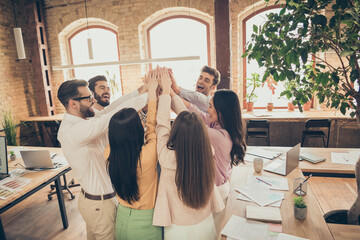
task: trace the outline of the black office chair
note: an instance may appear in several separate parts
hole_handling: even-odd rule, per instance
[[[248,138],[264,138],[266,141],[267,146],[270,146],[270,140],[269,129],[270,125],[268,120],[250,120],[247,122],[246,129],[247,129],[246,140],[248,143]],[[257,129],[251,131],[248,129]]]
[[[67,190],[70,195],[70,198],[73,199],[75,198],[75,194],[74,196],[72,192],[71,192],[69,188],[76,187],[80,186],[80,184],[75,184],[74,179],[72,179],[68,185],[66,178],[66,174],[63,175],[63,180],[64,184],[62,186],[62,190]],[[52,195],[56,194],[56,191],[49,193],[48,196],[48,200],[52,200]],[[55,189],[55,185],[50,185],[52,191],[53,190]]]
[[[303,147],[304,143],[306,138],[322,138],[323,140],[324,147],[328,148],[330,136],[331,119],[308,119],[306,123],[306,128],[304,132],[303,130],[301,146]],[[327,136],[324,131],[318,129],[316,130],[308,130],[311,128],[326,128],[328,129]],[[325,144],[325,138],[327,138],[327,142]]]

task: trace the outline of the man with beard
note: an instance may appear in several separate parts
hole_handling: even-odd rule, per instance
[[[139,95],[141,88],[121,97],[95,115],[93,107],[96,102],[88,87],[88,82],[84,80],[71,80],[63,82],[58,91],[58,98],[66,109],[66,112],[58,132],[58,140],[60,141],[62,150],[77,179],[78,179],[82,188],[78,203],[79,210],[86,224],[87,234],[87,239],[114,239],[116,210],[117,200],[106,168],[106,164],[104,158],[104,152],[105,148],[108,144],[108,126],[110,119],[115,113],[124,108],[133,108],[137,111],[144,107],[147,102],[147,94]]]
[[[178,86],[174,78],[171,69],[170,74],[172,81],[172,87],[173,91],[181,97],[190,102],[196,106],[203,111],[206,112],[209,105],[209,102],[216,88],[220,81],[220,73],[214,68],[208,66],[204,66],[202,69],[199,77],[196,84],[195,91],[184,89]]]
[[[110,89],[108,85],[106,77],[102,75],[99,75],[92,78],[88,80],[90,92],[91,91],[93,93],[94,97],[97,101],[94,105],[94,111],[97,112],[102,110],[107,106],[110,104]]]

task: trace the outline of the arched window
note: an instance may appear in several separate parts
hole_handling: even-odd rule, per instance
[[[71,62],[71,64],[82,64],[103,62],[118,61],[120,56],[119,51],[117,33],[112,29],[102,26],[89,26],[89,29],[85,27],[80,29],[74,33],[68,38]],[[81,79],[88,80],[97,75],[105,75],[108,81],[114,80],[118,87],[119,91],[115,91],[112,89],[114,93],[112,99],[114,99],[122,95],[121,78],[120,66],[114,65],[109,66],[103,66],[79,68],[73,69],[73,76],[77,79]],[[89,58],[87,41],[88,37],[92,39],[93,54],[94,58],[90,60]]]
[[[284,82],[278,82],[275,90],[275,94],[273,95],[271,90],[267,86],[265,82],[264,86],[256,89],[255,92],[258,97],[255,104],[255,108],[265,108],[268,102],[273,102],[276,109],[277,108],[286,108],[288,100],[285,98],[279,98],[281,93],[284,89]],[[282,7],[278,6],[272,6],[270,7],[264,8],[251,14],[243,20],[243,42],[246,43],[251,40],[251,36],[253,32],[253,25],[260,26],[268,20],[267,15],[270,13],[279,13]],[[243,65],[244,69],[244,96],[245,96],[247,92],[251,90],[246,88],[246,78],[250,78],[252,73],[259,73],[261,80],[266,69],[263,67],[259,67],[255,60],[251,60],[249,63],[247,58]]]
[[[163,58],[185,56],[200,56],[200,61],[194,61],[162,62],[159,65],[172,68],[175,77],[180,86],[189,89],[193,89],[202,67],[211,63],[210,56],[210,49],[209,24],[201,19],[195,17],[183,15],[179,15],[177,16],[173,16],[162,19],[153,24],[147,29],[148,51],[149,58]],[[156,66],[156,62],[153,66]]]

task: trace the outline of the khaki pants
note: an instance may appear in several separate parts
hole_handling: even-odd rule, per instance
[[[217,187],[218,190],[221,196],[225,206],[225,208],[221,211],[217,213],[213,213],[214,219],[215,224],[217,233],[217,239],[220,239],[221,237],[221,227],[223,224],[223,223],[225,216],[226,210],[227,200],[229,193],[230,188],[229,181],[228,181],[222,185],[218,186]]]
[[[86,224],[87,236],[87,240],[97,240],[102,239],[109,240],[113,240],[115,236],[115,221],[116,213],[117,209],[116,204],[117,201],[115,197],[111,199],[103,200],[92,200],[85,198],[81,192],[79,195],[78,207],[81,214]]]

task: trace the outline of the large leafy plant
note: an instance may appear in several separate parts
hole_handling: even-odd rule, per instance
[[[4,111],[2,114],[2,120],[1,118],[2,126],[3,127],[6,137],[8,146],[9,145],[16,146],[18,145],[17,142],[16,134],[17,130],[17,124],[10,111]]]
[[[250,91],[246,94],[246,98],[248,102],[255,102],[255,101],[257,98],[258,97],[256,93],[255,94],[255,89],[261,86],[261,81],[260,76],[259,74],[255,72],[256,73],[251,73],[251,77],[246,79],[247,81],[247,89],[248,87]]]
[[[359,59],[360,55],[360,1],[354,0],[286,0],[279,14],[273,13],[268,14],[268,21],[260,27],[253,26],[252,41],[248,43],[246,50],[243,56],[249,59],[255,59],[260,67],[264,66],[266,69],[262,82],[271,74],[276,81],[295,81],[302,87],[291,92],[295,98],[295,102],[299,107],[312,98],[312,91],[317,96],[320,103],[325,103],[328,107],[337,108],[344,114],[350,110],[352,118],[356,114],[358,123],[360,126],[360,96],[359,89],[354,87],[354,83],[360,83]],[[289,92],[284,94],[290,96]]]

